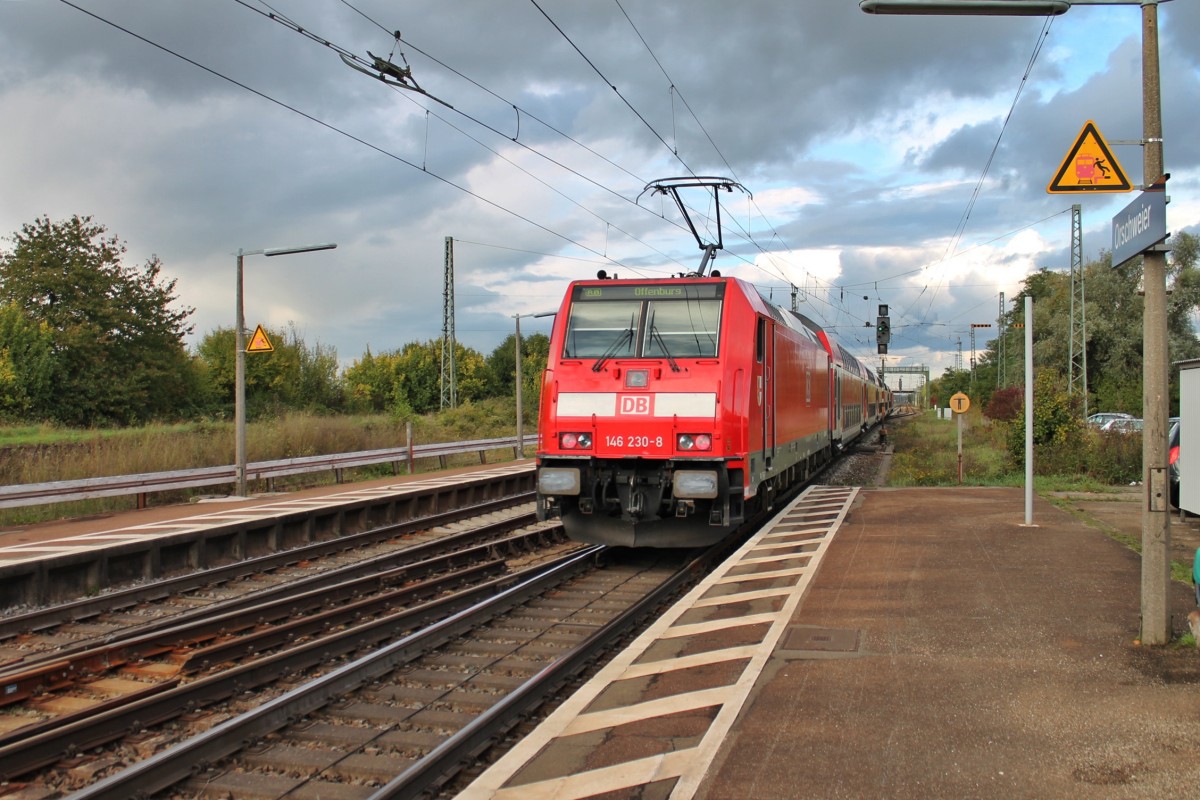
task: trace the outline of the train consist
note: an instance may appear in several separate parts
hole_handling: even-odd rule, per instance
[[[810,477],[848,444],[889,413],[893,396],[880,379],[810,319],[767,302],[754,287],[738,279],[715,275],[652,280],[591,280],[572,283],[556,317],[542,390],[538,453],[538,511],[540,518],[561,517],[569,536],[580,541],[642,547],[699,546],[716,542],[791,486]]]

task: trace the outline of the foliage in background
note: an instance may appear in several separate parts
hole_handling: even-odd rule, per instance
[[[1063,381],[1053,371],[1044,370],[1036,372],[1033,393],[1033,443],[1035,450],[1035,470],[1041,474],[1070,474],[1084,472],[1086,452],[1086,426],[1082,418],[1082,399],[1077,395],[1068,395]],[[1014,469],[1023,469],[1026,437],[1025,414],[1021,413],[1008,426],[1008,451]]]
[[[0,253],[0,423],[54,423],[73,428],[234,417],[235,335],[232,328],[216,328],[205,335],[190,355],[183,345],[192,308],[178,307],[174,280],[161,279],[162,263],[153,256],[140,270],[120,263],[127,247],[89,217],[75,217],[59,223],[41,217],[12,236],[13,251]],[[319,343],[310,347],[293,324],[284,329],[267,329],[275,351],[246,355],[246,409],[251,421],[296,412],[319,414],[387,413],[397,420],[409,420],[441,409],[442,340],[416,341],[376,355],[369,350],[341,374],[336,351]],[[515,388],[514,336],[510,336],[488,356],[455,342],[456,401],[460,404],[513,396]],[[522,390],[526,416],[535,419],[550,340],[541,333],[522,338]]]
[[[353,407],[376,412],[387,411],[402,419],[439,410],[442,396],[441,371],[443,340],[439,338],[422,343],[412,342],[399,349],[374,355],[369,351],[346,370],[344,377]],[[456,341],[454,347],[457,403],[471,402],[487,397],[492,378],[482,354]]]
[[[1010,422],[1020,416],[1024,408],[1024,387],[1008,387],[994,392],[983,410],[983,415],[992,420],[1002,422]]]
[[[332,348],[320,345],[307,346],[293,325],[286,330],[264,329],[274,349],[268,353],[249,353],[245,354],[247,418],[254,419],[296,411],[318,414],[339,411],[343,408],[342,384],[339,378],[336,352]],[[234,415],[235,373],[235,332],[233,328],[218,328],[204,337],[197,347],[197,359],[206,378],[205,408],[211,414],[230,420]]]
[[[1071,487],[1088,490],[1137,480],[1141,472],[1141,435],[1103,432],[1066,420],[1045,404],[1064,401],[1064,397],[1051,380],[1045,379],[1046,385],[1042,390],[1043,413],[1040,422],[1042,443],[1035,445],[1035,476],[1041,486],[1050,481],[1056,488]],[[957,433],[955,421],[939,419],[931,412],[906,420],[897,420],[888,427],[895,447],[887,484],[894,486],[936,486],[957,485]],[[1024,441],[1024,424],[993,422],[973,408],[964,418],[963,441],[963,482],[968,485],[1021,485],[1024,480],[1023,446],[1020,458],[1014,459],[1009,450],[1013,437]],[[1035,389],[1035,412],[1039,401]]]
[[[1142,379],[1143,299],[1139,293],[1143,261],[1138,257],[1114,269],[1110,252],[1102,252],[1101,257],[1083,266],[1087,341],[1088,411],[1120,411],[1142,416]],[[1033,339],[1035,372],[1049,370],[1066,379],[1070,358],[1071,289],[1069,272],[1043,269],[1026,277],[1022,289],[1004,315],[1004,386],[1000,386],[999,337],[988,341],[973,370],[947,370],[943,376],[931,382],[930,393],[944,407],[954,391],[965,391],[976,405],[987,406],[994,392],[1024,382],[1024,330],[1015,326],[1024,323],[1024,299],[1027,294],[1034,299]],[[1195,324],[1200,317],[1200,237],[1184,232],[1172,235],[1167,275],[1170,292],[1167,303],[1168,357],[1171,362],[1200,357],[1200,341]],[[1171,414],[1179,414],[1179,386],[1174,372],[1170,385]]]
[[[175,281],[161,278],[162,264],[154,255],[140,268],[121,263],[127,246],[87,215],[59,222],[42,216],[12,235],[13,250],[0,253],[0,306],[5,309],[0,331],[4,381],[15,389],[3,410],[12,418],[51,420],[70,426],[121,424],[187,415],[195,379],[183,342],[192,308],[176,308]],[[54,391],[42,390],[48,379]]]
[[[48,325],[40,323],[25,313],[16,302],[0,306],[0,419],[27,419],[48,407],[52,401],[54,374],[54,346]]]

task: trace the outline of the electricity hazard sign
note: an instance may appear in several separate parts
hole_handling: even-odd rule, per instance
[[[1082,192],[1113,193],[1130,192],[1133,187],[1093,121],[1088,119],[1047,188],[1047,193],[1077,193]]]
[[[273,346],[261,325],[258,325],[246,347],[246,352],[273,352]]]

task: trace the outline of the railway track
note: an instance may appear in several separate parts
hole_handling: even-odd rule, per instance
[[[249,709],[71,795],[76,799],[149,796],[169,789],[169,797],[413,797],[453,775],[465,760],[486,747],[608,648],[633,634],[634,627],[701,571],[701,559],[687,560],[678,552],[612,554],[591,546],[522,572],[518,581],[499,579],[470,591],[479,601],[270,699],[252,701]],[[701,558],[712,559],[719,553],[714,549]]]
[[[253,572],[254,564],[235,565],[241,575],[187,576],[197,594],[168,604],[173,610],[124,628],[121,621],[143,617],[126,597],[105,598],[110,607],[81,622],[78,611],[46,610],[48,619],[26,616],[24,634],[3,630],[8,648],[48,637],[18,663],[0,664],[0,686],[19,700],[0,708],[0,796],[18,791],[21,797],[131,797],[167,791],[169,797],[413,797],[440,786],[509,731],[616,642],[636,634],[636,624],[703,568],[644,561],[681,558],[671,551],[630,554],[624,559],[563,541],[557,524],[513,532],[530,522],[531,509],[521,506],[505,510],[485,505],[486,525],[438,520],[412,521],[357,545],[365,550],[328,554],[328,569],[313,569],[309,558],[292,553],[273,567]],[[702,557],[709,562],[734,545],[735,536]],[[171,596],[164,588],[138,587],[131,592]],[[550,552],[558,559],[549,568],[541,566]],[[436,521],[469,529],[446,531]],[[113,626],[95,635],[98,623]]]
[[[271,683],[284,673],[310,669],[395,636],[397,630],[429,623],[431,615],[448,614],[471,598],[454,600],[456,589],[500,579],[512,564],[538,557],[537,552],[575,547],[564,543],[559,526],[534,523],[528,506],[486,514],[491,518],[453,533],[434,528],[430,541],[396,548],[370,558],[299,576],[290,573],[287,581],[147,622],[53,651],[39,650],[24,661],[0,668],[0,702],[0,779],[9,781],[83,751],[216,702],[246,689]],[[41,638],[54,642],[63,636],[52,630]],[[422,603],[429,607],[424,613],[411,612]]]

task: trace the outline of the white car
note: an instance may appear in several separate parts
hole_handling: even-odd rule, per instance
[[[1113,420],[1120,419],[1131,419],[1132,415],[1120,412],[1101,412],[1089,416],[1086,421],[1089,426],[1098,427],[1102,427]]]
[[[1124,433],[1141,432],[1143,428],[1143,420],[1136,418],[1115,418],[1103,424],[1100,429],[1102,431],[1114,431]]]

